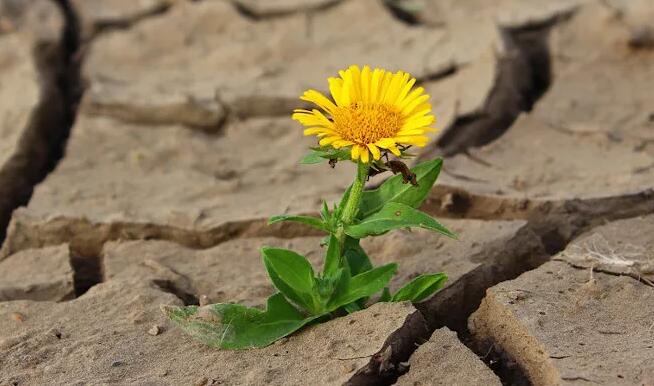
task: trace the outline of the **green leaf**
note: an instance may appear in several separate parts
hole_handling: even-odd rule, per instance
[[[302,164],[315,164],[331,159],[343,160],[350,159],[350,148],[344,148],[336,149],[330,146],[312,148],[311,152],[305,156],[303,158],[300,162]]]
[[[343,310],[349,314],[359,311],[363,309],[357,302],[353,302],[343,306]]]
[[[320,218],[308,216],[292,215],[278,215],[270,218],[268,222],[269,225],[280,222],[286,221],[297,222],[306,224],[323,231],[328,232],[327,226],[325,224]]]
[[[346,236],[344,246],[344,258],[348,265],[352,276],[353,275],[357,275],[373,268],[373,266],[368,256],[359,243],[359,240],[348,236]]]
[[[435,274],[424,274],[417,277],[403,287],[392,297],[391,301],[395,302],[408,301],[416,303],[420,302],[426,299],[442,288],[447,279],[447,275],[443,273],[437,273]]]
[[[363,192],[360,205],[360,209],[358,218],[365,218],[379,211],[386,203],[395,202],[405,204],[414,208],[418,208],[424,201],[436,180],[441,170],[442,164],[441,158],[429,161],[420,164],[411,169],[416,175],[418,186],[404,183],[402,175],[396,175],[389,178],[380,186],[376,189]]]
[[[342,219],[341,218],[342,213],[346,204],[349,199],[350,194],[352,186],[352,184],[350,184],[343,194],[343,195],[337,207],[334,212],[334,217],[338,220]]]
[[[315,164],[320,163],[325,161],[325,158],[321,156],[321,154],[317,152],[313,151],[310,152],[310,153],[306,155],[301,159],[300,164]]]
[[[316,294],[314,274],[312,267],[306,258],[292,251],[281,249],[263,247],[261,251],[264,263],[272,282],[279,291],[290,300],[303,307],[313,313],[319,312],[316,300]]]
[[[291,334],[322,315],[305,317],[286,300],[282,294],[278,293],[268,298],[267,310],[265,311],[236,304],[215,304],[202,307],[194,306],[179,307],[165,305],[161,307],[164,314],[183,330],[194,338],[212,347],[227,349],[246,349],[266,346],[281,338]]]
[[[381,295],[378,301],[381,302],[388,302],[392,301],[392,296],[388,287],[385,287],[383,290]]]
[[[456,235],[430,216],[407,205],[400,203],[391,202],[385,205],[381,210],[367,218],[363,219],[359,224],[350,225],[345,227],[345,233],[354,238],[361,238],[373,235],[379,235],[393,229],[411,227],[420,227],[438,232],[456,239]]]
[[[340,246],[338,240],[334,234],[331,234],[329,237],[328,247],[327,249],[324,263],[323,276],[326,277],[334,275],[339,268],[341,268],[341,261]]]
[[[327,204],[323,199],[323,203],[321,211],[321,217],[324,224],[328,224],[329,223],[331,219],[331,215]]]
[[[350,279],[346,289],[340,293],[335,294],[335,296],[328,305],[328,309],[331,311],[365,297],[368,297],[381,290],[385,287],[393,276],[397,271],[397,264],[393,263],[378,267],[355,276]]]

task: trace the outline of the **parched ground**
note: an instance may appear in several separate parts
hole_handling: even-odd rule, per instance
[[[0,0],[0,381],[0,385],[461,385],[654,385],[654,2],[647,0]],[[423,208],[460,234],[459,242],[422,231],[397,231],[364,243],[376,265],[398,260],[401,269],[391,285],[394,289],[421,273],[443,271],[451,278],[440,293],[420,304],[383,304],[310,328],[258,351],[219,351],[196,343],[165,320],[158,306],[234,301],[257,307],[273,292],[260,261],[259,248],[264,245],[295,249],[317,264],[321,258],[320,235],[302,226],[265,226],[268,216],[283,213],[315,213],[322,198],[334,201],[352,178],[352,165],[302,166],[297,162],[312,142],[289,117],[303,89],[324,87],[326,77],[353,63],[410,71],[432,96],[440,131],[417,158],[445,157],[445,168]]]

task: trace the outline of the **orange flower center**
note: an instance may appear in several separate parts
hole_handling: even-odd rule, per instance
[[[374,143],[383,138],[387,138],[395,136],[399,131],[403,124],[403,118],[401,112],[394,107],[385,104],[353,103],[347,107],[338,107],[332,112],[332,116],[335,127],[342,137],[342,138],[362,145]]]

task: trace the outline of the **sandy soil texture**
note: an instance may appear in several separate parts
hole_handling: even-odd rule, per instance
[[[654,3],[650,0],[141,0],[0,0],[0,385],[423,385],[654,385],[654,54]],[[272,292],[258,249],[264,245],[298,250],[317,267],[322,263],[321,233],[298,224],[266,226],[267,217],[278,214],[316,214],[323,199],[333,203],[353,178],[352,164],[299,166],[298,161],[314,143],[288,115],[304,103],[296,99],[307,88],[325,89],[325,79],[353,63],[410,71],[431,96],[439,130],[414,162],[443,156],[445,168],[422,208],[459,234],[459,241],[422,231],[396,231],[362,243],[376,265],[396,261],[401,267],[390,288],[396,289],[422,273],[444,271],[450,279],[442,290],[422,303],[382,303],[351,315],[307,328],[262,350],[220,351],[197,344],[166,320],[158,306],[230,302],[261,307]],[[386,176],[369,181],[372,188]]]

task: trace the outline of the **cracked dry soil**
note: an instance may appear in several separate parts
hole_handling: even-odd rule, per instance
[[[654,385],[654,49],[654,4],[649,0],[401,0],[199,0],[0,0],[0,351],[0,385],[260,385],[346,384],[351,385]],[[297,250],[318,264],[320,235],[299,226],[265,226],[265,218],[276,213],[314,213],[321,198],[335,200],[353,174],[347,165],[306,167],[296,164],[309,142],[288,116],[300,92],[353,62],[410,71],[431,94],[441,130],[417,158],[445,157],[445,167],[424,208],[460,234],[460,242],[424,232],[396,231],[365,244],[376,265],[399,260],[400,273],[390,285],[395,288],[423,272],[445,271],[450,278],[444,290],[421,304],[380,304],[343,318],[307,328],[264,349],[234,352],[210,349],[190,340],[165,320],[158,305],[231,301],[257,306],[272,292],[257,252],[262,244]]]

